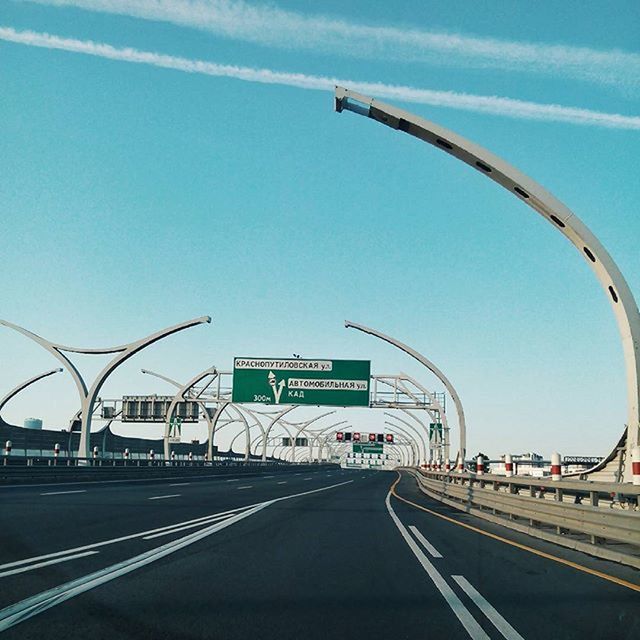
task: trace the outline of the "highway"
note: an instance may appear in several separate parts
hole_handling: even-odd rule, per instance
[[[13,487],[0,487],[0,632],[7,638],[257,638],[261,639],[396,638],[552,639],[559,638],[640,638],[640,575],[637,571],[537,540],[451,509],[422,495],[409,474],[321,469],[297,474],[268,472],[252,477]]]

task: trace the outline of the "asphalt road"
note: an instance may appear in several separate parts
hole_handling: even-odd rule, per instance
[[[405,474],[393,490],[413,506],[389,493],[398,473],[322,470],[295,475],[273,472],[250,478],[35,487],[0,488],[0,632],[7,638],[181,638],[236,639],[472,638],[477,639],[640,638],[640,572],[550,545],[463,514],[419,494],[413,479]]]

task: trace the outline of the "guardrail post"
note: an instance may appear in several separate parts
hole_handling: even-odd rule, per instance
[[[9,456],[10,456],[12,448],[12,442],[11,440],[7,440],[5,444],[4,453],[4,465],[7,465]]]
[[[476,460],[476,475],[480,476],[484,474],[484,461],[482,456],[478,456]]]
[[[555,451],[551,456],[551,477],[552,481],[557,481],[561,480],[561,455]]]
[[[638,446],[633,448],[632,453],[632,467],[633,485],[640,486],[640,446]]]
[[[170,454],[171,466],[175,466],[176,457],[176,453],[175,450],[172,449]]]
[[[193,466],[193,453],[191,450],[188,455],[188,458],[190,466]]]
[[[154,451],[152,448],[149,452],[149,466],[153,466],[154,462],[154,458],[155,456]]]
[[[513,464],[512,457],[510,453],[506,453],[505,456],[505,476],[507,477],[511,477],[514,475],[513,470]]]
[[[59,443],[55,443],[54,446],[54,466],[57,465],[57,461],[60,451],[60,445]]]
[[[128,461],[130,453],[130,452],[128,448],[125,448],[124,453],[124,459],[123,466],[127,466]]]
[[[92,454],[94,467],[95,466],[97,465],[97,461],[99,450],[98,446],[94,446],[93,449]]]

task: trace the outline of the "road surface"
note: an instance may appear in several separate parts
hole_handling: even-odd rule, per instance
[[[298,639],[417,638],[477,639],[640,638],[640,572],[520,535],[454,510],[421,495],[410,475],[394,473],[326,470],[296,474],[265,473],[251,478],[186,479],[139,483],[59,485],[0,489],[0,631],[6,639],[65,638]]]

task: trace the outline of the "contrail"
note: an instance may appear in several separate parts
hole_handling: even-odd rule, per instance
[[[82,9],[170,23],[206,31],[224,37],[275,47],[406,62],[415,62],[471,68],[489,68],[584,80],[631,90],[640,88],[640,55],[619,50],[600,50],[584,47],[512,41],[392,26],[372,26],[319,15],[310,15],[286,10],[270,5],[251,5],[241,0],[26,0],[41,4]]]
[[[143,64],[185,72],[220,77],[234,78],[250,82],[281,85],[313,90],[332,91],[336,85],[342,85],[373,96],[429,105],[504,116],[529,120],[542,120],[623,129],[640,130],[640,117],[593,111],[587,109],[550,104],[529,102],[503,97],[477,95],[360,81],[338,78],[277,71],[266,69],[227,65],[139,50],[134,48],[117,48],[107,44],[67,38],[30,31],[17,31],[10,27],[0,27],[0,40],[36,47],[74,52],[120,61]]]

